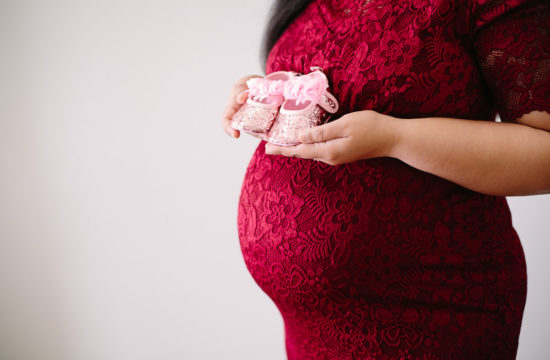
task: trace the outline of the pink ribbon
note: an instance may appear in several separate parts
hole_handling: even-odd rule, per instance
[[[297,105],[310,101],[317,104],[319,102],[329,86],[326,77],[320,72],[315,71],[308,74],[294,77],[284,83],[283,96],[287,99],[295,100]]]
[[[263,100],[269,96],[276,95],[282,95],[284,87],[284,82],[281,80],[272,80],[264,78],[252,78],[246,82],[249,89],[249,94],[254,100],[259,101]]]

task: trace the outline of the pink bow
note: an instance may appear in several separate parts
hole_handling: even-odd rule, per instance
[[[284,98],[295,100],[297,105],[310,101],[317,104],[326,91],[329,86],[326,77],[320,72],[315,71],[308,74],[292,78],[285,82],[283,92]]]
[[[282,80],[273,80],[262,78],[252,78],[246,82],[249,89],[249,94],[255,101],[260,101],[272,95],[282,95],[283,91],[284,85]]]

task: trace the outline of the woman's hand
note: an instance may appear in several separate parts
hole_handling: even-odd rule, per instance
[[[244,102],[246,101],[247,97],[247,93],[244,93],[248,88],[246,84],[246,81],[252,78],[259,77],[263,77],[259,75],[247,75],[237,81],[233,88],[231,92],[230,97],[222,116],[222,127],[227,134],[232,137],[237,138],[240,136],[240,132],[237,130],[232,128],[230,124],[233,116]]]
[[[317,160],[332,165],[338,165],[363,159],[386,156],[390,156],[398,140],[398,133],[399,119],[370,110],[349,113],[334,121],[309,129],[304,130],[298,135],[302,144],[289,147],[275,145],[270,143],[266,143],[265,150],[266,154],[273,154]]]

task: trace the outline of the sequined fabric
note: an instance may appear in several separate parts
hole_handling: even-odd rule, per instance
[[[275,302],[284,322],[286,349],[288,360],[401,359],[418,360],[515,359],[526,295],[526,266],[522,247],[513,226],[506,198],[477,193],[391,158],[377,158],[336,166],[310,160],[265,154],[265,141],[260,141],[244,176],[238,207],[238,233],[244,261],[254,281]],[[548,66],[550,59],[550,9],[547,1],[509,0],[337,0],[314,0],[287,28],[268,56],[267,71],[290,70],[306,73],[311,65],[321,66],[331,82],[331,89],[341,105],[336,117],[349,112],[370,109],[404,119],[417,117],[438,116],[493,121],[498,111],[504,121],[512,121],[532,110],[550,110],[550,84]]]
[[[243,130],[252,133],[257,133],[260,137],[269,130],[276,118],[279,111],[279,107],[269,107],[254,105],[245,102],[234,115],[231,122],[232,127],[238,130]]]
[[[300,143],[298,136],[299,131],[306,128],[310,128],[324,123],[329,118],[328,113],[317,105],[314,105],[310,110],[301,114],[292,114],[280,112],[276,120],[266,136],[266,141],[280,145],[296,145]]]

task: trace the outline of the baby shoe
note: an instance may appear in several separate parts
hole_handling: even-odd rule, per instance
[[[319,67],[311,67],[313,71],[305,75],[297,76],[291,78],[285,82],[283,90],[284,101],[280,108],[276,119],[266,135],[265,140],[271,143],[286,146],[299,145],[298,134],[302,129],[309,128],[326,123],[330,119],[332,115],[338,111],[338,103],[335,97],[327,91],[329,84],[327,77]]]
[[[283,71],[278,71],[270,74],[262,78],[252,78],[247,81],[248,90],[246,90],[248,97],[246,101],[233,116],[231,123],[232,128],[243,131],[260,138],[264,139],[266,134],[270,129],[278,114],[280,107],[284,100],[283,94],[284,84],[290,79],[296,76],[298,73]]]

